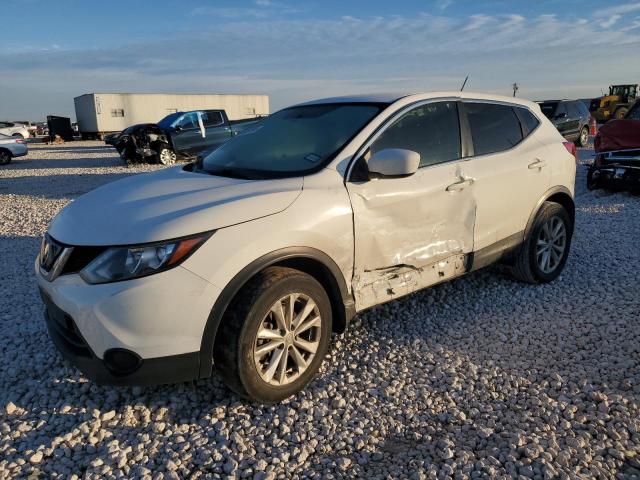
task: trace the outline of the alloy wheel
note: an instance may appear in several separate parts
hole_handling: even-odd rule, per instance
[[[160,157],[160,162],[164,165],[170,165],[174,164],[176,160],[176,156],[175,152],[171,151],[170,149],[164,148],[160,151],[159,159]]]
[[[585,127],[581,132],[581,134],[580,143],[582,147],[586,146],[588,144],[589,132]]]
[[[256,368],[262,380],[273,386],[281,386],[291,383],[301,376],[307,369],[315,356],[320,344],[322,323],[319,309],[315,301],[310,297],[301,293],[291,293],[281,298],[273,304],[259,326],[254,343],[253,355]]]
[[[560,264],[563,258],[566,248],[567,242],[567,230],[564,222],[559,216],[551,216],[543,225],[538,236],[536,247],[536,259],[538,267],[543,273],[548,274],[552,273]]]

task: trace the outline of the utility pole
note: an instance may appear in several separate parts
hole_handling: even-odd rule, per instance
[[[516,97],[516,92],[519,90],[519,86],[517,82],[515,82],[512,84],[513,92],[513,97]]]

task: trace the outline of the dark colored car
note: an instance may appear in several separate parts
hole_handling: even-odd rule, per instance
[[[632,106],[623,119],[612,120],[601,127],[593,142],[596,153],[594,162],[588,171],[587,180],[588,189],[605,188],[627,188],[636,190],[640,188],[640,100]]]
[[[544,115],[550,120],[558,130],[567,140],[572,141],[578,146],[583,147],[587,146],[589,138],[589,124],[591,116],[588,108],[582,100],[549,100],[548,101],[538,102]]]
[[[199,110],[187,112],[177,112],[170,114],[155,124],[140,124],[131,126],[118,134],[110,135],[105,138],[105,143],[112,145],[117,149],[122,158],[129,162],[141,162],[153,160],[166,165],[174,164],[177,159],[191,159],[206,151],[214,149],[260,120],[255,118],[233,121],[229,120],[224,110]]]

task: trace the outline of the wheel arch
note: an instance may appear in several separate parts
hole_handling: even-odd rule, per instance
[[[563,186],[557,186],[548,190],[538,202],[536,206],[533,210],[530,216],[526,226],[524,238],[527,238],[533,225],[535,218],[537,215],[544,202],[550,201],[562,205],[570,216],[572,223],[572,228],[575,224],[575,203],[573,198],[569,189]]]
[[[205,326],[201,343],[199,378],[207,378],[211,376],[213,365],[213,351],[219,327],[224,314],[234,298],[245,284],[252,278],[267,267],[278,266],[293,268],[308,274],[317,280],[325,289],[330,299],[333,317],[333,330],[340,333],[345,330],[349,322],[355,315],[355,303],[349,290],[344,276],[335,261],[322,251],[308,247],[288,247],[267,254],[255,260],[241,270],[223,289],[211,310]]]

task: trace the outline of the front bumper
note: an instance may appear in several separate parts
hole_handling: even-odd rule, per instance
[[[136,364],[123,366],[115,362],[108,362],[97,357],[79,331],[72,318],[54,304],[42,290],[40,290],[45,307],[44,314],[45,320],[49,334],[54,344],[63,357],[94,382],[104,385],[129,386],[143,386],[170,383],[175,383],[197,379],[199,374],[199,352],[195,352],[148,359],[142,359],[130,352],[131,357],[137,358]]]
[[[26,144],[14,144],[9,147],[9,149],[13,157],[17,157],[26,156],[28,153],[28,148]]]
[[[88,285],[76,274],[61,275],[50,283],[43,277],[36,261],[36,272],[39,287],[45,306],[45,318],[51,338],[62,355],[92,380],[98,383],[117,385],[146,385],[177,382],[198,378],[200,350],[204,328],[211,310],[220,292],[214,286],[182,267],[139,279],[100,285]],[[133,369],[114,368],[113,352],[124,352],[140,361]]]

